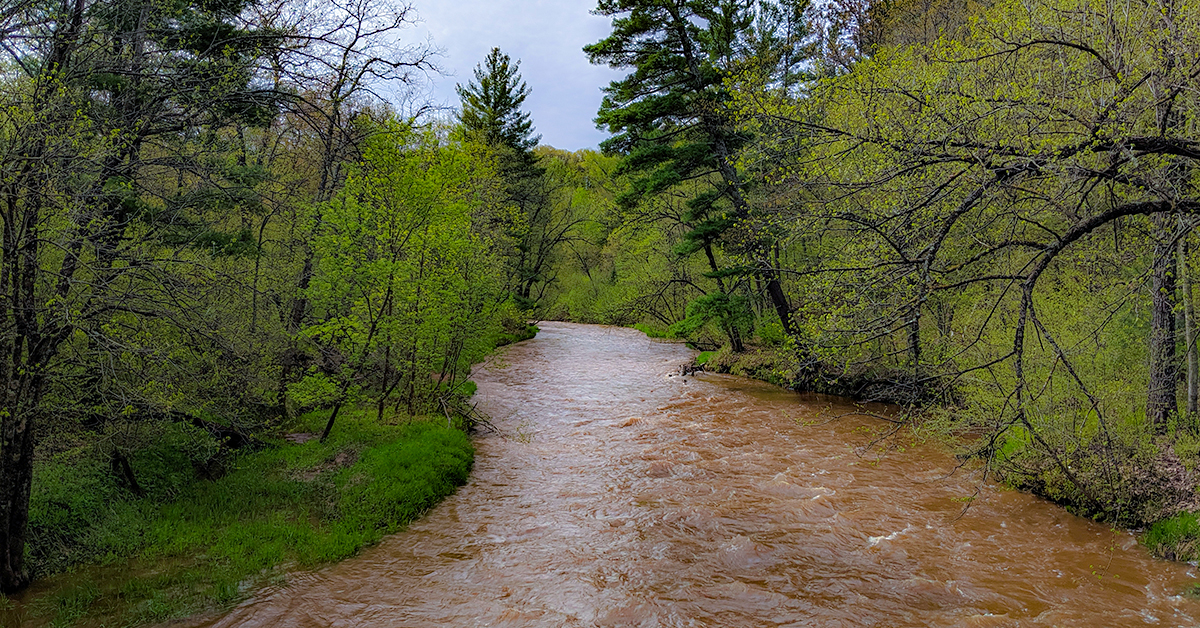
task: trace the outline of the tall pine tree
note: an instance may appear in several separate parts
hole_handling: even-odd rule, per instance
[[[518,209],[521,219],[511,232],[516,244],[509,256],[509,271],[515,299],[524,310],[536,307],[539,297],[538,285],[544,287],[549,280],[547,274],[558,242],[550,225],[552,210],[545,185],[544,174],[531,150],[539,144],[540,136],[534,134],[530,114],[521,108],[531,91],[519,73],[519,61],[515,62],[498,48],[493,48],[485,60],[474,69],[474,79],[465,86],[455,86],[461,100],[460,120],[466,132],[492,147],[496,151],[501,176],[505,180],[508,201]]]
[[[467,86],[457,85],[456,90],[461,100],[460,120],[468,131],[481,137],[487,144],[504,146],[518,152],[528,152],[538,145],[541,137],[533,135],[533,128],[529,113],[520,109],[530,91],[519,72],[520,61],[515,62],[498,48],[493,48],[483,63],[474,69],[474,79]]]
[[[747,0],[601,0],[596,13],[612,17],[612,32],[606,39],[583,48],[592,62],[633,70],[624,78],[609,84],[596,121],[615,135],[601,145],[604,150],[625,155],[620,171],[633,174],[631,189],[619,199],[627,206],[668,191],[692,190],[685,219],[689,230],[678,250],[684,254],[704,252],[718,290],[698,299],[688,311],[694,323],[714,319],[725,330],[735,351],[741,349],[740,322],[747,319],[745,300],[730,294],[730,280],[737,275],[758,274],[786,332],[791,333],[790,307],[769,257],[770,243],[750,226],[752,213],[734,157],[748,138],[737,129],[729,104],[731,98],[725,83],[726,69],[746,53],[748,43],[753,37],[760,3]],[[713,249],[721,248],[746,262],[738,267],[721,268]]]

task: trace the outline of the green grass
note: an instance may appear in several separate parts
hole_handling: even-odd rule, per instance
[[[163,446],[157,455],[167,462],[158,470],[140,457],[133,464],[147,487],[144,499],[122,491],[96,461],[59,462],[39,474],[32,525],[40,532],[30,556],[48,556],[61,549],[93,564],[51,579],[52,589],[26,608],[26,613],[65,627],[84,617],[92,623],[127,625],[158,622],[232,604],[265,579],[280,576],[280,566],[308,568],[352,555],[411,522],[467,481],[474,458],[470,439],[440,422],[420,422],[402,426],[377,425],[363,412],[343,415],[327,443],[286,444],[239,456],[228,463],[228,472],[216,481],[197,480],[184,451],[175,457]],[[318,432],[328,413],[315,413],[305,416],[293,431]],[[62,569],[63,560],[41,564]],[[173,465],[184,470],[163,475]]]
[[[696,356],[695,363],[698,365],[704,365],[712,358],[716,351],[705,351],[700,353]]]
[[[536,325],[529,324],[523,329],[513,332],[501,332],[495,339],[493,343],[496,348],[534,338],[540,330]]]
[[[636,330],[640,331],[650,338],[661,339],[675,337],[669,330],[658,328],[642,323],[631,325]]]
[[[1196,513],[1184,512],[1153,524],[1141,537],[1141,542],[1156,555],[1170,560],[1189,561],[1200,558],[1200,521]]]

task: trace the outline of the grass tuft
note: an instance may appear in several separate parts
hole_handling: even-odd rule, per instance
[[[1196,513],[1184,512],[1172,517],[1156,522],[1141,536],[1141,542],[1154,554],[1169,560],[1190,561],[1200,558],[1200,521]]]

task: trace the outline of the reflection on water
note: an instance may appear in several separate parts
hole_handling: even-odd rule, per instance
[[[508,436],[481,437],[473,481],[420,522],[352,560],[291,578],[283,588],[264,591],[225,616],[192,622],[198,626],[392,626],[396,627],[507,626],[1196,626],[1200,603],[1173,595],[1192,579],[1188,567],[1150,559],[1132,536],[1089,523],[1028,495],[981,486],[934,447],[917,445],[877,460],[858,451],[881,423],[862,416],[821,423],[819,419],[851,410],[838,399],[798,395],[763,384],[723,376],[671,377],[692,354],[681,346],[653,342],[633,330],[545,322],[537,339],[518,345],[476,374],[480,401]],[[978,497],[964,513],[964,501],[979,490]]]

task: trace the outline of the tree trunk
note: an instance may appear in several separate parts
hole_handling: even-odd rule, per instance
[[[139,497],[143,497],[147,494],[138,481],[136,475],[128,458],[125,454],[119,451],[114,451],[111,456],[110,461],[111,469],[119,482],[125,485],[125,487]]]
[[[1152,273],[1152,313],[1149,343],[1149,381],[1146,411],[1147,417],[1156,433],[1165,433],[1169,419],[1178,413],[1176,394],[1178,378],[1175,329],[1175,290],[1176,256],[1168,239],[1173,230],[1164,228],[1158,232],[1168,240],[1155,243]]]
[[[779,281],[778,274],[773,268],[768,271],[764,271],[763,276],[767,280],[766,287],[767,292],[779,318],[782,328],[787,336],[793,335],[793,330],[790,318],[790,305]]]
[[[918,304],[918,309],[914,312],[913,316],[908,325],[908,349],[913,373],[915,377],[919,377],[920,373],[921,346],[920,335],[920,329],[921,313]]]
[[[1182,236],[1178,243],[1178,271],[1182,290],[1184,330],[1184,346],[1187,368],[1187,383],[1186,406],[1189,416],[1197,413],[1198,397],[1198,360],[1196,344],[1196,334],[1189,267],[1187,262],[1188,254],[1187,236]]]
[[[320,437],[319,442],[324,443],[329,436],[334,426],[340,410],[344,404],[347,387],[343,387],[343,392],[339,399],[335,404],[331,411],[331,413],[326,425]]]
[[[730,341],[731,349],[734,353],[740,353],[744,352],[744,345],[739,332],[735,325],[730,320],[729,324],[724,326]],[[716,262],[714,253],[710,242],[705,242],[704,249],[711,270],[715,273],[719,270]],[[717,276],[716,281],[719,289],[721,293],[728,295],[723,279]]]
[[[24,589],[30,583],[30,575],[24,564],[33,462],[33,444],[34,422],[30,414],[18,412],[18,416],[3,419],[0,437],[0,593],[13,593]]]

